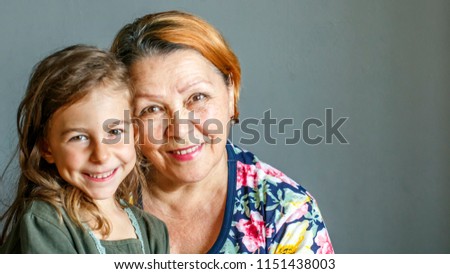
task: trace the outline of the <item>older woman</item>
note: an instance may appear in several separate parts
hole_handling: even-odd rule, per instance
[[[333,253],[333,248],[316,202],[305,189],[281,172],[261,161],[248,151],[243,150],[227,141],[229,125],[237,120],[241,72],[238,60],[224,39],[216,29],[203,20],[193,15],[176,11],[168,11],[144,16],[123,27],[114,40],[112,50],[128,67],[136,95],[134,112],[141,122],[140,141],[142,152],[151,166],[148,175],[148,188],[143,190],[142,201],[144,209],[160,218],[167,224],[170,238],[170,250],[174,253]]]

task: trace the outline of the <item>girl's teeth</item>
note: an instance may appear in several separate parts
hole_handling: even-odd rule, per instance
[[[90,177],[97,179],[101,179],[109,177],[113,172],[114,170],[108,172],[107,173],[99,174],[89,174]]]

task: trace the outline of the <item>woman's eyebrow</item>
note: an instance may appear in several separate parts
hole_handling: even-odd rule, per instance
[[[134,97],[136,98],[134,99],[141,98],[156,99],[164,97],[160,94],[154,94],[147,92],[139,92],[137,93],[136,93]]]
[[[202,79],[198,79],[193,81],[185,85],[181,85],[183,86],[177,90],[181,93],[183,93],[195,86],[200,85],[206,84],[207,85],[212,85],[212,83],[208,80]]]

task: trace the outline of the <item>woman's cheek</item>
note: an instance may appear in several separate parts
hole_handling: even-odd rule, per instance
[[[228,128],[227,121],[226,117],[221,117],[225,114],[213,109],[209,109],[201,113],[201,123],[200,125],[203,136],[206,136],[207,142],[212,143],[210,142],[216,143],[224,141],[227,137]]]
[[[143,126],[142,124],[139,130],[139,142],[140,144],[144,144],[144,146],[155,147],[162,145],[166,142],[166,139],[164,135],[166,124],[162,121],[157,121],[150,119],[146,119],[148,120],[143,120]]]

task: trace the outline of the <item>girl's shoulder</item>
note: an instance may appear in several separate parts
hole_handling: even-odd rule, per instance
[[[144,241],[147,246],[148,243],[148,247],[151,253],[162,253],[164,254],[169,253],[169,239],[167,225],[166,227],[165,223],[156,217],[135,206],[131,206],[130,208],[136,218],[138,223],[141,230],[141,234],[145,240]]]
[[[23,214],[22,219],[29,218],[36,218],[40,219],[45,220],[50,223],[60,224],[62,219],[65,214],[64,208],[57,206],[53,205],[48,202],[41,200],[33,200],[27,207]]]
[[[140,208],[136,206],[132,206],[128,207],[130,208],[139,223],[144,223],[148,226],[150,226],[160,228],[165,228],[165,223],[161,220],[155,216],[151,214],[146,212]]]

